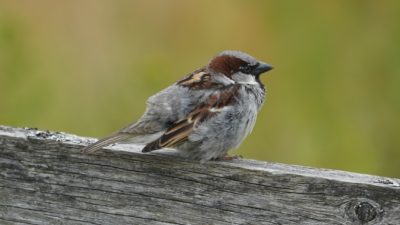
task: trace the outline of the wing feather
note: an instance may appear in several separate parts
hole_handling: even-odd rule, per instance
[[[223,84],[214,81],[209,73],[203,68],[198,70],[197,70],[183,79],[178,82],[177,81],[177,85],[189,88],[195,90],[202,89],[206,89],[221,88]]]
[[[161,137],[152,142],[148,144],[143,148],[142,152],[148,152],[162,148],[167,147],[171,147],[179,144],[182,142],[187,140],[189,136],[198,125],[207,120],[211,118],[220,112],[222,108],[232,105],[236,100],[237,94],[239,89],[239,85],[230,85],[230,86],[220,89],[210,96],[205,102],[201,104],[193,110],[184,118],[172,124]]]

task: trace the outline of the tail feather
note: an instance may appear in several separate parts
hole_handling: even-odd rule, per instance
[[[94,153],[103,147],[108,146],[108,145],[123,141],[130,138],[131,136],[130,134],[122,133],[117,133],[115,134],[110,136],[102,139],[94,143],[89,145],[82,149],[82,153],[86,154],[90,154]]]

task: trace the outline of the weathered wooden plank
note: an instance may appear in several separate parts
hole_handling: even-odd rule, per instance
[[[62,133],[46,132],[33,129],[25,129],[0,126],[0,224],[375,224],[400,224],[400,180],[396,179],[331,170],[327,170],[248,160],[235,160],[231,162],[209,162],[202,164],[195,162],[179,159],[174,151],[167,150],[160,153],[142,154],[138,146],[117,146],[106,150],[97,155],[81,155],[80,148],[92,140]]]

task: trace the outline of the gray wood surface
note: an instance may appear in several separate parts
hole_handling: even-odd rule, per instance
[[[169,150],[151,154],[140,154],[140,146],[121,145],[108,148],[96,155],[82,155],[79,150],[85,145],[95,140],[62,133],[0,126],[0,224],[286,224],[388,224],[396,225],[400,224],[400,179],[395,179],[331,170],[319,169],[242,159],[229,162],[209,162],[202,164],[181,159],[176,156],[176,152]]]

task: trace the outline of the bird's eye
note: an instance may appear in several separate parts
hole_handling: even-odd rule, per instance
[[[251,67],[248,65],[244,65],[240,67],[240,70],[242,73],[249,74],[251,73]]]
[[[241,72],[247,74],[251,74],[257,66],[258,65],[251,65],[247,64],[242,66],[241,65],[240,70]]]

